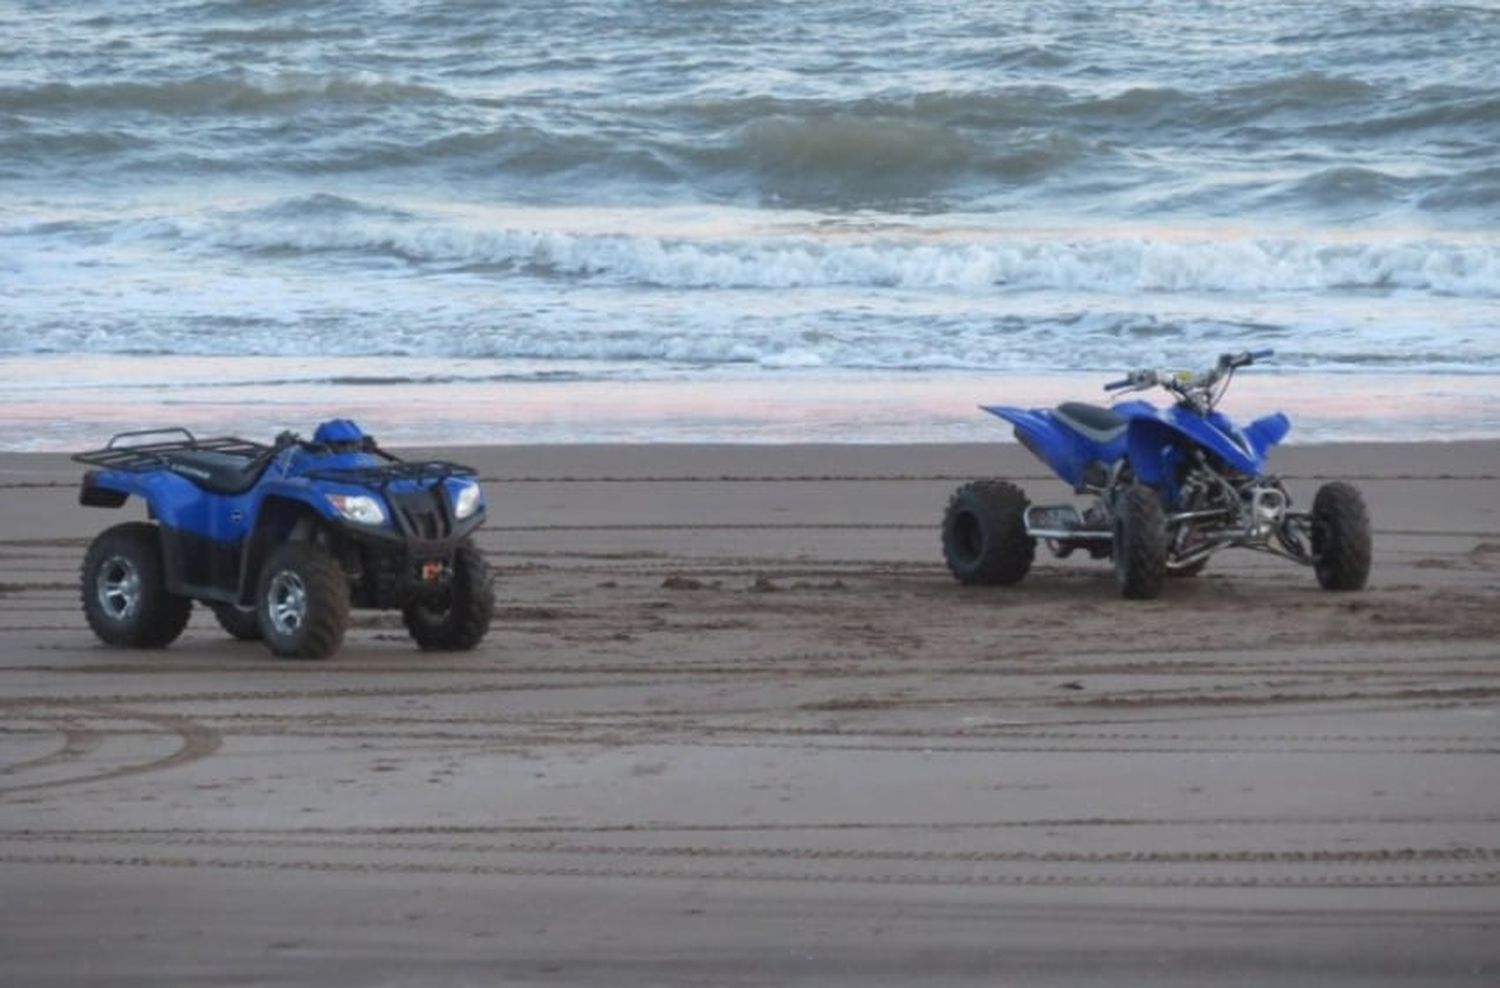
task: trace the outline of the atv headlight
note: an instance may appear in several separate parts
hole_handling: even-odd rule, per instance
[[[378,500],[367,495],[348,495],[331,493],[326,495],[328,501],[343,518],[360,524],[375,525],[383,524],[386,519],[385,511]]]
[[[461,520],[473,515],[481,505],[482,500],[481,489],[479,485],[474,483],[469,483],[450,492],[453,499],[453,509],[455,518]]]

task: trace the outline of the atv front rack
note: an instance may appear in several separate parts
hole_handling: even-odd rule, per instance
[[[164,429],[138,430],[119,433],[112,437],[104,448],[77,454],[72,457],[74,461],[101,468],[131,472],[144,472],[169,466],[164,454],[186,452],[209,452],[245,458],[248,462],[268,456],[275,451],[273,447],[242,438],[225,436],[199,439],[185,428],[176,427]],[[136,443],[121,442],[135,438],[166,435],[180,436],[172,440]]]
[[[452,477],[474,477],[477,472],[473,468],[446,461],[403,461],[394,459],[391,463],[375,466],[336,468],[322,468],[309,471],[304,475],[311,478],[371,487],[382,490],[389,484],[399,481],[409,481],[421,484],[439,481]],[[388,457],[393,455],[377,449],[378,454]]]

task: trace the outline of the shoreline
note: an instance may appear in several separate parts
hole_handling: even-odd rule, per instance
[[[666,443],[893,443],[1012,442],[1009,427],[978,409],[981,403],[1049,407],[1065,401],[1110,402],[1102,387],[1113,372],[857,372],[778,371],[692,372],[652,379],[552,378],[560,366],[379,358],[318,362],[270,358],[0,357],[0,451],[54,451],[93,448],[123,429],[182,424],[201,434],[235,433],[265,440],[286,428],[307,434],[325,417],[351,417],[387,445]],[[1276,410],[1293,418],[1289,445],[1349,441],[1456,441],[1500,438],[1500,392],[1492,375],[1297,372],[1268,366],[1239,374],[1221,407],[1240,423]]]

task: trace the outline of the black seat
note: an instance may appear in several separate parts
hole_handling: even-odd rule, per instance
[[[270,461],[268,457],[254,458],[204,450],[178,450],[162,453],[162,458],[173,472],[191,481],[204,490],[216,493],[234,495],[244,493],[254,486]]]
[[[1111,443],[1123,433],[1127,425],[1126,419],[1110,409],[1081,402],[1070,402],[1059,405],[1054,411],[1054,416],[1067,427],[1079,434],[1097,443]]]

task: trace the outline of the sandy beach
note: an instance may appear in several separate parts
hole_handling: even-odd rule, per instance
[[[76,506],[77,467],[58,454],[0,454],[0,982],[19,985],[1109,985],[1496,985],[1500,974],[1500,442],[1294,446],[1272,460],[1304,503],[1324,478],[1354,479],[1366,493],[1377,533],[1372,587],[1358,594],[1322,593],[1309,572],[1275,559],[1231,552],[1147,604],[1118,600],[1106,564],[1043,559],[1019,588],[960,589],[942,567],[936,526],[949,490],[971,476],[1010,476],[1041,498],[1060,490],[1018,446],[578,446],[442,450],[486,477],[492,512],[481,540],[499,574],[501,605],[488,641],[475,653],[433,656],[414,650],[395,615],[359,613],[342,653],[328,663],[290,663],[225,637],[202,607],[177,645],[159,653],[105,649],[91,637],[78,607],[77,569],[89,538],[131,514]]]

